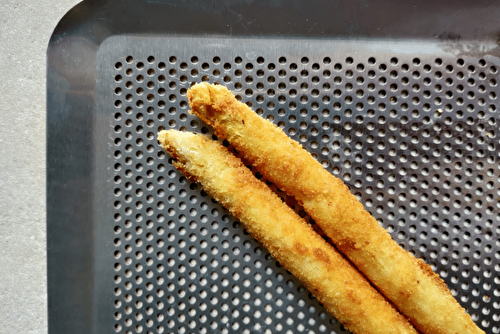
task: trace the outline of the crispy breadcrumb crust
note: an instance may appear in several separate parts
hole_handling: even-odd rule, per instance
[[[329,173],[298,143],[291,139],[280,129],[270,122],[260,117],[245,104],[237,101],[232,93],[224,86],[201,83],[193,86],[187,93],[192,112],[214,128],[214,132],[219,138],[228,140],[263,176],[294,197],[334,243],[358,268],[389,299],[424,333],[453,334],[483,333],[453,297],[445,284],[429,266],[401,248],[368,212],[364,208],[343,182]]]
[[[249,169],[244,166],[242,162],[219,143],[191,133],[170,130],[160,132],[158,138],[164,148],[177,160],[173,164],[191,180],[200,182],[205,191],[227,208],[231,213],[243,223],[249,233],[266,247],[281,265],[302,281],[305,285],[331,313],[349,329],[356,333],[417,333],[408,320],[399,313],[348,261],[323,239],[301,218],[261,181],[255,178]]]

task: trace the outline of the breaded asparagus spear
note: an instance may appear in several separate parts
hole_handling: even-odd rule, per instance
[[[324,306],[330,312],[349,329],[356,333],[417,333],[410,323],[341,255],[323,239],[290,208],[283,203],[263,182],[258,180],[242,162],[219,143],[191,133],[170,130],[160,132],[158,138],[164,147],[176,160],[174,165],[191,180],[199,182],[207,192],[223,205],[243,223],[249,233],[266,247],[275,258],[287,269],[300,279]]]
[[[201,83],[193,86],[187,94],[192,112],[214,128],[214,132],[219,138],[226,139],[266,178],[294,197],[334,243],[383,294],[389,299],[424,333],[454,334],[483,333],[474,323],[470,317],[456,301],[442,280],[421,260],[417,259],[400,247],[365,209],[342,181],[329,173],[299,144],[286,136],[284,132],[270,122],[260,117],[246,105],[236,100],[232,93],[224,86]]]

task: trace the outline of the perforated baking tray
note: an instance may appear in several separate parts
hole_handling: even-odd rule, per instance
[[[345,181],[366,207],[403,247],[430,264],[479,326],[489,333],[500,333],[500,211],[499,48],[497,42],[500,6],[486,1],[474,2],[433,3],[296,1],[158,1],[86,1],[69,12],[55,30],[48,49],[47,158],[47,206],[49,333],[343,333],[347,332],[294,277],[279,265],[224,209],[174,168],[170,159],[156,142],[157,131],[172,128],[211,134],[211,129],[190,113],[185,92],[194,82],[207,81],[226,85],[241,99],[300,143],[330,171]]]

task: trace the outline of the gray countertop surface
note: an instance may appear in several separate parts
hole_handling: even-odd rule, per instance
[[[46,267],[46,190],[45,174],[46,150],[46,52],[50,37],[57,23],[80,0],[1,0],[0,6],[0,82],[1,90],[0,107],[2,118],[0,133],[0,298],[0,333],[47,333],[47,290]]]

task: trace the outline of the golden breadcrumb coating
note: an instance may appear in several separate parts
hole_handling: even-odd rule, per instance
[[[348,257],[368,279],[410,319],[420,331],[425,333],[454,334],[483,333],[453,297],[445,284],[429,266],[400,247],[377,221],[370,215],[342,181],[329,173],[298,143],[291,139],[280,129],[270,122],[260,117],[246,105],[236,100],[233,94],[224,86],[201,83],[193,86],[187,93],[192,112],[214,128],[215,134],[222,139],[227,139],[240,154],[251,163],[263,176],[294,197],[334,243],[340,251]]]
[[[200,182],[205,191],[227,208],[231,213],[243,223],[249,233],[267,248],[272,255],[288,270],[296,276],[338,320],[355,333],[417,333],[410,323],[333,247],[323,239],[302,219],[262,182],[258,180],[242,162],[219,143],[191,133],[170,130],[160,132],[158,138],[164,147],[176,160],[173,164],[191,180]]]

